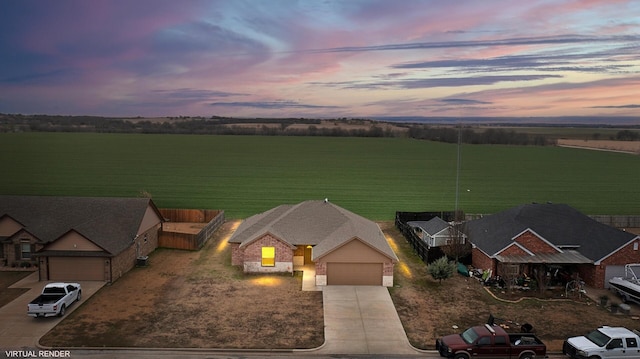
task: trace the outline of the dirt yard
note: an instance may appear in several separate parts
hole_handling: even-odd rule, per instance
[[[151,254],[149,267],[135,269],[88,300],[39,342],[46,346],[93,346],[240,348],[312,348],[323,344],[323,316],[321,292],[301,292],[301,277],[288,275],[245,275],[237,268],[230,266],[230,252],[226,241],[238,222],[227,222],[200,252],[193,252],[161,249]],[[457,275],[439,284],[427,275],[426,268],[391,222],[379,223],[400,259],[395,272],[395,285],[390,292],[411,343],[418,348],[433,349],[436,336],[460,331],[464,327],[485,322],[490,313],[501,320],[512,330],[517,331],[522,323],[529,322],[551,350],[559,350],[563,339],[601,325],[623,325],[638,329],[640,322],[628,316],[615,315],[590,300],[571,301],[561,300],[541,301],[529,298],[515,304],[497,299],[475,280]],[[640,314],[640,308],[633,306],[632,314]],[[509,297],[508,293],[498,292],[494,295]]]
[[[583,148],[595,150],[618,151],[628,153],[640,154],[640,141],[624,141],[602,140],[586,140],[564,139],[558,139],[557,143],[558,146],[573,147]]]
[[[107,346],[233,348],[312,348],[323,344],[324,329],[321,292],[301,292],[301,278],[288,275],[243,275],[240,269],[230,266],[230,251],[225,242],[237,223],[228,221],[218,230],[201,251],[196,252],[160,249],[151,254],[149,267],[136,268],[110,286],[106,287],[87,301],[40,341],[44,346]]]

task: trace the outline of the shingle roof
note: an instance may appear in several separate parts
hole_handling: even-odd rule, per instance
[[[450,227],[448,223],[439,217],[435,217],[427,221],[413,221],[407,222],[408,225],[414,227],[418,227],[422,229],[426,233],[429,235],[434,235]]]
[[[293,246],[300,245],[313,245],[313,259],[319,258],[345,243],[356,237],[397,262],[397,258],[379,227],[376,223],[338,206],[330,202],[315,200],[310,200],[294,205],[281,205],[263,213],[252,216],[244,220],[229,240],[230,243],[239,243],[242,248],[267,233],[271,234]]]
[[[511,243],[514,237],[526,230],[531,230],[549,242],[557,247],[574,249],[584,256],[595,262],[599,261],[614,252],[634,239],[636,235],[600,223],[565,204],[524,204],[495,214],[467,222],[463,227],[470,241],[481,250],[492,257]]]
[[[148,206],[152,206],[157,213],[157,209],[151,200],[147,198],[67,197],[33,196],[0,196],[0,217],[6,214],[23,225],[25,229],[45,243],[52,242],[71,230],[75,230],[105,250],[109,254],[116,255],[130,246],[142,222]]]

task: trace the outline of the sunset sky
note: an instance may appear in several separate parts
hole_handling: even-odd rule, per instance
[[[222,0],[218,1],[164,0],[4,0],[0,5],[0,113],[120,116],[193,116],[353,118],[387,116],[637,116],[640,110],[640,0],[477,1],[349,0]]]

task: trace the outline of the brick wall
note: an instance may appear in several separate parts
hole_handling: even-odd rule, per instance
[[[242,265],[244,262],[244,254],[243,250],[240,249],[240,243],[231,243],[231,245],[232,265]]]
[[[267,234],[262,237],[249,244],[243,248],[243,263],[245,266],[245,270],[270,272],[277,271],[293,271],[293,258],[294,250],[288,244],[269,234]],[[245,264],[249,263],[261,263],[262,259],[262,247],[275,247],[275,259],[276,265],[273,267],[263,267],[254,265],[248,266]]]
[[[131,246],[119,254],[111,258],[111,278],[106,281],[114,282],[134,267],[137,263],[137,256],[147,256],[157,248],[158,244],[158,233],[162,224],[158,224],[145,232],[139,235]]]
[[[325,275],[325,277],[327,273],[327,269],[326,262],[317,262],[316,261],[315,266],[316,275]]]
[[[134,246],[131,246],[116,256],[111,257],[111,278],[107,280],[110,282],[114,282],[121,277],[127,272],[134,267],[135,263],[136,251]]]
[[[547,254],[552,253],[557,253],[558,251],[549,244],[541,239],[533,233],[529,231],[526,231],[516,238],[515,237],[515,241],[520,244],[528,250],[534,253],[543,253]]]
[[[531,255],[520,247],[516,245],[511,245],[501,252],[500,251],[500,255]]]
[[[13,235],[10,242],[5,244],[0,244],[4,246],[4,257],[7,262],[7,266],[20,266],[25,265],[34,266],[38,264],[37,258],[33,254],[39,250],[42,249],[43,245],[38,243],[40,241],[28,232],[23,230]],[[21,259],[23,258],[16,259],[16,256],[21,257],[21,251],[16,253],[16,245],[28,242],[31,246],[31,259]],[[5,263],[0,263],[1,266]]]
[[[383,264],[383,276],[393,276],[394,267],[394,263],[392,262],[386,262],[384,263]]]
[[[472,248],[472,263],[473,267],[484,270],[491,269],[495,274],[496,270],[496,266],[493,259],[490,258],[481,251],[476,248]]]
[[[584,281],[586,285],[596,288],[604,288],[604,266],[588,264],[579,265],[577,269],[578,276]],[[598,267],[602,267],[602,278],[599,284],[596,278],[596,272],[599,270]]]
[[[640,263],[640,240],[636,239],[612,255],[601,262],[601,265],[593,266],[592,272],[589,273],[590,279],[589,277],[590,282],[584,281],[588,284],[598,288],[604,288],[605,282],[605,278],[606,266],[613,265],[620,266],[631,263]]]

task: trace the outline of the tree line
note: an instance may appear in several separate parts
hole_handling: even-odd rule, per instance
[[[342,118],[333,120],[336,126],[321,126],[323,120],[317,119],[293,118],[267,118],[241,119],[213,116],[209,118],[184,116],[166,118],[159,120],[151,120],[140,117],[129,119],[88,116],[24,115],[18,114],[0,114],[0,132],[82,132],[115,133],[170,134],[231,135],[293,136],[360,137],[407,137],[417,139],[450,143],[483,144],[527,145],[543,146],[556,144],[554,139],[540,134],[536,135],[499,128],[462,127],[408,123],[394,123],[394,126],[384,126],[384,122],[361,119],[350,119]],[[614,140],[640,140],[640,131],[620,130]],[[340,123],[364,125],[354,128],[339,126]]]

